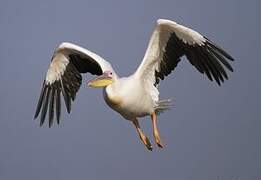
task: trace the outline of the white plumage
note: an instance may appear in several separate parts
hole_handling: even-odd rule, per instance
[[[213,78],[219,85],[228,78],[225,67],[231,71],[234,71],[228,61],[234,59],[221,48],[202,35],[195,31],[169,20],[159,19],[150,39],[149,44],[142,61],[134,74],[128,77],[119,78],[116,73],[108,62],[93,52],[71,43],[63,43],[56,48],[50,65],[47,72],[35,114],[35,119],[41,113],[41,119],[40,124],[43,125],[49,106],[49,126],[52,126],[54,118],[54,112],[56,112],[56,118],[58,125],[60,121],[61,104],[60,95],[62,91],[65,102],[66,109],[70,114],[71,107],[71,103],[75,98],[82,81],[81,73],[89,73],[99,76],[95,79],[90,81],[88,85],[91,87],[103,87],[103,95],[106,102],[110,107],[119,113],[126,119],[131,121],[135,126],[140,138],[150,151],[152,148],[151,143],[141,130],[137,118],[150,115],[152,120],[154,137],[156,142],[159,147],[163,147],[159,135],[157,127],[157,113],[170,107],[170,100],[159,100],[159,93],[157,86],[160,80],[162,80],[174,70],[184,54],[192,65],[200,72],[206,75],[212,82]]]

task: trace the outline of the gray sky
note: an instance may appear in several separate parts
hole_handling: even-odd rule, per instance
[[[218,180],[261,180],[260,109],[261,105],[260,62],[260,1],[256,0],[242,1],[238,0],[160,1],[86,1],[55,1],[51,0],[37,1],[25,1],[1,0],[0,5],[0,100],[0,180],[29,180],[114,179],[122,179],[131,180],[135,179]],[[102,99],[101,91],[82,86],[70,114],[62,113],[63,121],[60,126],[39,128],[39,121],[34,121],[33,117],[41,86],[54,48],[63,41],[73,42],[93,51],[110,61],[119,75],[125,76],[135,71],[143,56],[157,18],[167,18],[188,26],[200,32],[217,43],[229,52],[237,60],[232,64],[236,72],[229,73],[230,79],[220,88],[199,73],[186,61],[180,63],[175,72],[162,83],[160,89],[162,98],[170,98],[174,99],[175,108],[159,116],[159,128],[166,148],[162,150],[155,148],[153,152],[148,152],[141,143],[131,123],[127,121],[107,107]],[[151,121],[145,117],[141,123],[146,134],[152,138]]]

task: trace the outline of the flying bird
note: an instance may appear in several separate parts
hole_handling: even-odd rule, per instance
[[[172,106],[170,100],[159,99],[159,93],[158,86],[160,82],[173,71],[181,60],[181,56],[186,56],[187,59],[200,73],[205,74],[210,81],[215,80],[218,85],[224,82],[228,77],[226,70],[234,72],[229,62],[235,60],[219,46],[201,34],[187,27],[181,25],[173,21],[164,19],[159,19],[153,32],[143,59],[136,71],[131,75],[127,77],[119,77],[114,70],[109,62],[98,55],[86,49],[71,43],[63,42],[55,49],[43,83],[34,118],[37,118],[40,113],[40,124],[42,127],[48,111],[49,128],[53,125],[55,115],[57,124],[60,124],[61,106],[61,94],[63,96],[67,113],[71,113],[71,104],[75,99],[78,91],[82,83],[82,78],[81,74],[88,73],[97,76],[88,82],[88,87],[103,88],[103,96],[105,101],[109,107],[116,111],[126,119],[133,123],[141,141],[146,146],[148,150],[152,150],[152,145],[149,139],[142,131],[139,123],[138,118],[146,116],[150,116],[152,121],[153,135],[156,143],[161,149],[163,146],[157,126],[157,115],[161,112],[168,109]]]

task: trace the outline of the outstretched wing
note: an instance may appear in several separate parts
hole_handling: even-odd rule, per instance
[[[41,110],[40,125],[44,123],[48,108],[49,106],[49,127],[51,127],[53,123],[55,111],[56,113],[56,118],[58,125],[60,121],[61,107],[61,92],[63,96],[68,114],[71,110],[71,101],[74,101],[76,94],[80,87],[82,82],[82,78],[81,73],[86,73],[88,72],[94,75],[101,75],[105,71],[109,70],[113,71],[111,65],[101,57],[83,48],[78,46],[71,43],[61,43],[55,50],[43,84],[41,92],[37,106],[34,118],[37,118]]]
[[[144,57],[142,62],[138,68],[135,74],[146,81],[155,85],[155,86],[159,83],[160,79],[163,80],[165,76],[169,75],[175,68],[180,61],[182,56],[185,55],[189,61],[197,70],[203,74],[206,74],[209,80],[213,81],[213,78],[220,85],[224,80],[228,78],[225,68],[231,71],[234,71],[228,61],[229,60],[233,61],[232,57],[220,47],[208,39],[197,32],[184,26],[180,25],[175,22],[168,20],[160,19],[157,21],[157,25],[153,33]]]

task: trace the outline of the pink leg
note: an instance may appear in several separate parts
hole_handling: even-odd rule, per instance
[[[152,151],[152,146],[148,137],[145,136],[140,127],[139,123],[137,119],[136,118],[133,122],[134,125],[140,138],[143,143],[147,148],[148,150]]]
[[[161,142],[160,136],[157,126],[157,116],[155,112],[152,114],[151,115],[152,122],[153,128],[153,133],[155,140],[157,144],[160,148],[163,148],[163,144]]]

